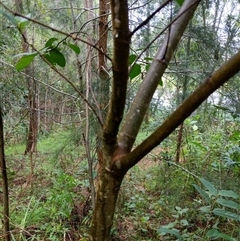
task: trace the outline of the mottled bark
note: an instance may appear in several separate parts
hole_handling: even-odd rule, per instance
[[[100,162],[98,173],[98,177],[96,191],[96,202],[92,220],[92,224],[90,232],[90,237],[89,235],[91,241],[109,241],[110,232],[113,222],[113,218],[115,210],[116,203],[119,191],[124,175],[117,173],[119,175],[114,175],[111,170],[107,167],[111,161],[112,157],[105,153],[104,152],[103,158]]]
[[[196,8],[199,1],[193,1],[187,0],[179,15],[177,22],[171,26],[171,30],[162,47],[159,51],[147,77],[136,98],[130,110],[130,115],[127,115],[125,123],[129,122],[131,124],[124,126],[121,133],[120,142],[118,142],[119,125],[121,124],[125,106],[128,76],[128,63],[130,36],[128,25],[128,8],[126,0],[122,1],[111,0],[111,8],[112,18],[114,47],[113,52],[112,68],[113,74],[112,93],[109,107],[103,130],[102,139],[103,137],[102,159],[99,163],[99,170],[98,174],[96,202],[94,210],[90,235],[90,240],[95,241],[105,241],[109,240],[110,231],[112,226],[116,202],[120,186],[123,178],[125,174],[131,166],[132,162],[130,153],[133,143],[132,135],[137,135],[139,127],[135,128],[136,122],[140,123],[143,119],[153,94],[158,84],[158,81],[166,68],[167,64],[170,60],[175,49],[184,31]],[[137,133],[132,132],[133,128]],[[137,109],[133,110],[137,104]],[[134,117],[132,120],[132,110]],[[140,115],[140,117],[136,116],[136,113]]]
[[[10,232],[9,213],[9,204],[8,185],[8,181],[6,164],[4,150],[4,131],[3,127],[2,108],[0,104],[0,163],[2,180],[3,202],[3,216],[4,233],[3,233],[5,241],[10,241],[11,239]]]
[[[99,74],[102,80],[103,79],[108,79],[109,75],[108,77],[107,57],[106,59],[107,50],[108,32],[109,28],[108,23],[109,8],[109,4],[108,0],[100,0],[99,3],[99,28],[99,39],[98,44],[100,50],[102,50],[98,52],[98,64]]]
[[[114,46],[112,66],[113,75],[112,86],[112,91],[110,104],[103,129],[102,138],[102,143],[101,156],[99,150],[99,166],[96,191],[96,202],[92,220],[92,224],[90,232],[90,240],[95,241],[105,241],[109,240],[110,232],[112,225],[116,202],[121,183],[124,175],[121,171],[113,173],[111,167],[115,165],[119,159],[123,154],[121,148],[117,146],[117,137],[119,126],[122,120],[125,104],[127,87],[128,75],[129,38],[128,19],[128,9],[127,0],[120,1],[112,0],[111,3],[111,8],[113,28],[113,42]],[[102,76],[105,75],[102,71],[106,71],[100,65]],[[98,61],[105,61],[101,57]],[[98,62],[105,66],[105,62]]]
[[[184,123],[182,122],[180,125],[177,137],[177,141],[176,156],[176,163],[179,163],[180,161],[181,148],[183,136]]]

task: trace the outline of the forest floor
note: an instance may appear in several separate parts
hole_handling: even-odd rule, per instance
[[[31,157],[23,155],[25,146],[16,146],[7,148],[6,157],[8,168],[10,205],[10,219],[13,240],[20,241],[86,241],[92,213],[87,168],[87,161],[84,155],[84,149],[80,149],[75,145],[65,145],[69,141],[64,134],[62,140],[58,136],[44,140],[39,145],[39,151]],[[199,213],[198,209],[205,205],[199,194],[193,186],[200,181],[193,176],[190,171],[202,173],[209,178],[213,178],[213,172],[206,175],[206,168],[196,169],[195,162],[180,163],[183,169],[169,163],[168,159],[174,161],[174,155],[159,147],[149,154],[128,172],[123,182],[120,192],[115,215],[115,220],[112,231],[112,241],[144,241],[177,240],[173,234],[180,233],[189,241],[202,240],[208,240],[202,238],[210,227],[216,226],[221,227],[222,220],[209,214]],[[237,183],[226,182],[232,174],[233,181],[235,173],[221,173],[222,182],[239,190]],[[223,230],[232,230],[237,233],[234,222],[224,222]],[[159,231],[162,227],[173,232],[167,235]],[[0,220],[0,231],[3,225]],[[240,233],[234,235],[240,238]]]

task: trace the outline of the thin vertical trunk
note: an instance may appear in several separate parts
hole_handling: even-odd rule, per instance
[[[180,158],[181,148],[183,136],[184,123],[181,123],[179,129],[177,139],[177,143],[176,158],[176,163],[179,163],[180,162]]]
[[[91,195],[92,207],[94,210],[95,202],[95,189],[94,185],[93,168],[93,161],[90,152],[89,144],[89,140],[90,134],[89,135],[90,127],[90,122],[89,117],[90,119],[89,107],[87,103],[85,103],[85,107],[86,123],[84,140],[86,151],[88,162],[88,173],[90,186],[91,190]],[[89,48],[89,55],[86,70],[86,99],[89,100],[90,82],[91,76],[92,78],[91,67],[92,62],[91,59],[91,51]]]
[[[6,241],[10,241],[10,233],[9,214],[9,204],[8,185],[7,171],[6,164],[4,150],[4,131],[3,127],[2,108],[0,104],[0,163],[2,180],[3,196],[3,212],[4,218],[3,216],[4,228],[4,237]]]
[[[176,163],[179,163],[180,161],[180,157],[181,149],[183,138],[184,123],[183,121],[180,125],[180,126],[177,138],[177,143],[176,156],[176,160],[175,158]],[[186,74],[184,78],[184,80],[182,84],[182,92],[181,96],[180,103],[177,104],[181,104],[184,101],[187,96],[187,91],[189,79],[189,77],[186,72]],[[188,36],[186,50],[186,70],[188,70],[189,66],[188,57],[189,59],[190,53],[191,35],[190,36],[191,31],[192,21],[190,21],[189,28],[189,32],[190,32]]]
[[[81,93],[83,93],[84,89],[83,78],[82,68],[82,64],[80,59],[78,55],[76,53],[76,59],[77,65],[76,63],[77,68],[79,83],[79,88]],[[74,15],[73,0],[69,0],[70,6],[71,7],[72,21],[73,32],[76,32],[77,30],[77,26],[75,17],[77,16]],[[76,41],[76,45],[78,43],[77,39]]]
[[[109,1],[105,0],[100,0],[99,3],[99,13],[100,19],[99,17],[98,33],[99,37],[98,46],[101,51],[98,52],[98,71],[100,80],[98,86],[98,93],[99,107],[103,117],[103,119],[105,119],[107,107],[109,99],[109,76],[107,63],[107,59],[105,55],[107,54],[108,36],[109,28],[108,24],[109,6]]]
[[[109,241],[111,228],[113,223],[113,218],[117,199],[121,184],[125,173],[120,172],[114,173],[111,168],[112,163],[114,163],[125,153],[121,153],[121,148],[117,146],[116,139],[117,131],[119,127],[124,111],[127,87],[128,75],[129,40],[128,9],[127,0],[119,1],[111,0],[111,8],[113,28],[113,39],[114,49],[112,67],[113,77],[111,101],[111,104],[108,109],[108,113],[104,116],[105,124],[103,128],[103,133],[101,133],[101,147],[98,152],[99,164],[96,189],[96,200],[89,237],[91,241]],[[101,56],[99,58],[99,64],[101,64],[99,71],[100,79],[103,86],[103,90],[107,90],[107,92],[103,92],[105,98],[108,99],[108,82],[109,77],[108,74],[104,68],[107,67],[106,63]],[[107,1],[100,1],[101,4],[105,3],[105,11],[107,11]],[[105,27],[107,30],[107,21]],[[100,102],[101,104],[105,104],[105,102]],[[107,42],[107,36],[105,36],[106,40]],[[102,16],[105,14],[102,12]]]
[[[24,153],[25,155],[28,153],[32,153],[36,151],[37,136],[38,128],[38,118],[36,108],[37,110],[36,89],[36,83],[33,77],[32,78],[33,72],[31,66],[28,66],[25,70],[26,77],[28,88],[28,98],[29,118],[29,126],[28,130],[26,148]],[[22,33],[22,46],[23,52],[29,52],[28,36],[25,30],[22,30],[21,35]],[[23,4],[22,0],[15,0],[16,10],[18,13],[23,14]]]
[[[148,22],[146,26],[146,31],[144,41],[144,45],[147,46],[149,45],[150,41],[150,23]],[[149,106],[147,110],[144,118],[145,124],[149,124],[149,111],[150,113]],[[148,58],[150,55],[150,50],[149,47],[146,51],[146,55],[147,63],[149,62],[148,59]],[[147,4],[147,17],[151,16],[150,15],[150,4]]]
[[[99,80],[97,84],[97,91],[98,107],[100,112],[103,119],[104,120],[106,116],[107,107],[109,99],[109,77],[107,64],[107,60],[105,54],[107,54],[107,49],[108,31],[109,33],[108,25],[109,3],[107,0],[99,0],[99,15],[98,34],[99,38],[98,42],[98,46],[101,51],[98,52],[98,70]],[[100,165],[101,161],[103,157],[102,144],[103,144],[100,137],[101,137],[102,133],[100,127],[97,132],[97,148],[96,148],[98,164]]]
[[[29,126],[27,140],[26,148],[24,153],[25,155],[28,153],[32,153],[36,151],[37,138],[38,122],[37,124],[38,117],[36,109],[37,109],[36,94],[36,84],[34,79],[30,77],[27,77],[28,85],[28,96],[29,116]],[[25,72],[26,72],[29,74],[31,74],[31,69],[30,71],[26,70]]]
[[[89,107],[87,103],[85,103],[85,108],[86,122],[84,140],[87,157],[88,163],[88,174],[91,192],[92,209],[93,208],[94,210],[95,204],[95,188],[94,184],[93,165],[93,158],[92,158],[90,150],[91,150],[89,142],[90,136],[90,116]],[[87,61],[86,66],[86,88],[85,97],[87,101],[89,101],[92,81],[92,61],[93,51],[89,45],[87,48],[86,57]],[[94,16],[92,12],[91,11],[93,8],[93,1],[91,0],[85,0],[84,3],[84,7],[89,10],[87,13],[87,17],[86,21],[90,21],[90,20],[94,21]],[[91,31],[91,34],[89,34],[88,39],[89,42],[93,42],[93,37],[95,33],[95,23],[91,23],[93,24],[90,24],[90,28],[87,30]]]
[[[49,88],[47,87],[44,98],[44,114],[43,112],[44,118],[44,127],[46,131],[50,131],[48,130],[47,119],[47,107],[48,93]]]

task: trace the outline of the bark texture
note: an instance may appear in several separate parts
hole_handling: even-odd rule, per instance
[[[96,190],[96,202],[92,220],[92,224],[90,232],[90,241],[109,241],[110,231],[111,231],[117,198],[124,175],[117,176],[112,173],[110,169],[106,167],[106,163],[100,166],[98,174],[98,178]],[[107,157],[103,154],[103,158],[105,162],[112,157]]]
[[[1,104],[0,106],[0,163],[2,180],[3,194],[3,214],[4,234],[4,238],[6,241],[10,241],[11,239],[10,232],[9,213],[9,203],[8,186],[8,182],[6,164],[4,150],[4,137],[3,122]]]
[[[128,26],[128,6],[126,0],[111,0],[111,7],[113,30],[113,40],[114,46],[113,53],[112,68],[113,74],[111,99],[106,119],[104,124],[102,138],[103,143],[102,154],[102,159],[99,163],[99,167],[96,192],[96,202],[93,216],[91,229],[89,237],[91,241],[108,241],[113,221],[114,212],[120,186],[125,174],[131,166],[132,162],[132,157],[129,153],[131,149],[140,126],[152,97],[160,79],[168,64],[176,47],[180,40],[183,33],[199,2],[199,1],[186,0],[179,14],[175,24],[172,25],[169,34],[166,38],[162,48],[160,48],[149,72],[146,77],[128,114],[119,139],[118,140],[119,128],[122,121],[125,106],[128,76],[128,64],[130,37]]]

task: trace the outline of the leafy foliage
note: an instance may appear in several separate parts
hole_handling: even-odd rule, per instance
[[[19,59],[15,67],[16,67],[17,70],[20,71],[25,68],[29,66],[33,61],[35,57],[36,57],[38,53],[34,52],[35,53],[25,53],[21,55],[25,55],[20,59]]]
[[[61,67],[65,67],[66,63],[66,59],[64,55],[61,51],[59,47],[56,47],[60,44],[54,45],[54,42],[58,41],[58,39],[53,37],[48,40],[45,44],[45,46],[40,52],[26,53],[16,55],[16,57],[19,56],[24,56],[20,59],[19,59],[15,67],[19,71],[20,71],[29,66],[33,61],[35,57],[39,54],[43,56],[47,61],[49,64],[54,65],[58,65]],[[66,44],[62,44],[67,46],[77,54],[80,54],[80,48],[76,45],[71,43],[67,44],[64,42]]]
[[[208,196],[207,203],[210,206],[204,206],[199,209],[207,215],[207,214],[214,215],[225,218],[229,220],[236,221],[240,222],[240,215],[238,214],[240,211],[240,203],[238,203],[232,200],[233,199],[239,201],[239,195],[233,191],[231,190],[220,190],[218,191],[213,184],[203,178],[200,178],[201,183],[205,186],[205,190],[201,189],[198,185],[194,185],[194,186],[201,196],[206,200],[206,196],[207,198]],[[236,239],[224,233],[219,232],[216,228],[216,224],[215,227],[214,227],[207,232],[207,236],[210,237],[218,238],[222,238],[225,240],[236,240]]]
[[[181,6],[183,4],[184,0],[176,0],[177,3]]]
[[[139,75],[140,75],[141,71],[141,67],[140,64],[134,64],[131,69],[131,71],[129,75],[131,80]]]

